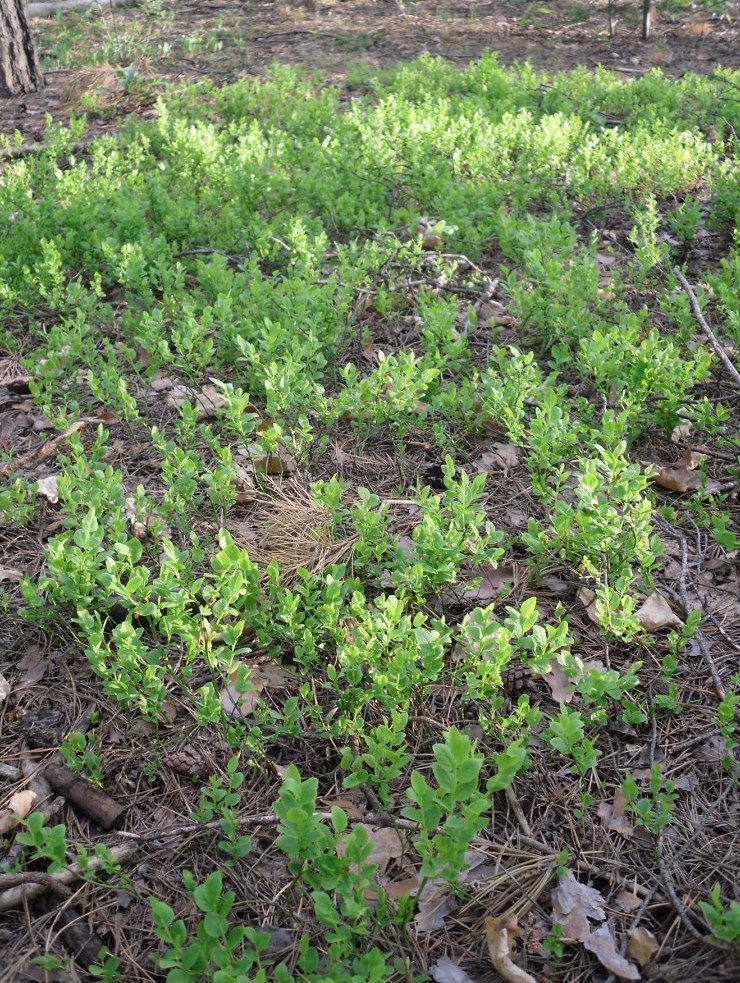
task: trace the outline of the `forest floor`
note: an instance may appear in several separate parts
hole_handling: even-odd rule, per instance
[[[740,374],[740,3],[660,3],[650,43],[639,42],[638,4],[619,4],[616,38],[608,38],[604,3],[327,3],[314,10],[269,4],[150,2],[137,8],[36,21],[47,88],[0,108],[0,679],[0,983],[270,981],[493,983],[736,980],[740,974],[738,707],[740,700]]]

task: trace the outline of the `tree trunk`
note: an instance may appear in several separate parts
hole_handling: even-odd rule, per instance
[[[0,97],[14,96],[36,91],[43,86],[43,78],[37,53],[35,47],[28,14],[26,0],[0,0]]]
[[[649,39],[651,31],[651,4],[652,0],[643,0],[642,9],[642,39],[645,43]]]

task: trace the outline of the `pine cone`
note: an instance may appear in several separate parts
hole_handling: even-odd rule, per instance
[[[512,662],[502,674],[502,683],[504,691],[509,700],[516,702],[521,695],[531,695],[534,691],[534,686],[531,671],[519,662]]]

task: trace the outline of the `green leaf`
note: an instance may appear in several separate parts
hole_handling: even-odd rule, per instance
[[[193,893],[193,898],[200,911],[205,912],[212,912],[216,910],[221,897],[223,882],[223,876],[221,871],[213,871],[202,884],[197,885]]]

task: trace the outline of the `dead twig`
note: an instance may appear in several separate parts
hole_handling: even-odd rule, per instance
[[[39,872],[26,872],[22,874],[0,875],[0,913],[31,902],[40,897],[50,889],[67,897],[71,894],[69,887],[74,881],[95,871],[110,860],[115,863],[121,863],[129,859],[139,851],[138,843],[126,843],[112,847],[105,857],[91,856],[84,869],[75,863],[53,874],[47,874]],[[22,878],[20,881],[12,878]]]
[[[722,700],[726,697],[726,692],[705,637],[699,625],[695,635],[700,651],[709,671],[717,693]],[[681,550],[681,571],[679,581],[679,595],[687,618],[691,612],[691,608],[688,596],[687,584],[688,562],[688,547],[686,537],[678,533]]]
[[[690,284],[680,270],[674,269],[675,275],[688,297],[694,315],[716,354],[735,383],[740,387],[740,374],[733,364],[729,357],[712,330],[702,312],[695,294]]]
[[[705,941],[705,934],[699,931],[693,923],[686,909],[679,898],[669,869],[662,851],[662,835],[658,835],[657,858],[659,870],[663,887],[684,927],[691,936],[700,941]]]
[[[223,250],[217,248],[201,247],[187,249],[181,250],[173,254],[174,259],[190,256],[199,255],[218,255],[223,257],[241,270],[244,270],[244,265],[240,258]]]
[[[115,832],[118,837],[141,843],[164,841],[173,837],[180,838],[204,831],[220,828],[220,819],[200,824],[192,822],[172,825],[163,829],[138,832],[120,830]],[[363,815],[362,821],[372,825],[387,827],[388,826],[411,830],[418,830],[418,824],[412,821],[393,817],[380,813],[368,813]],[[273,813],[240,816],[237,820],[237,827],[248,828],[277,826],[281,820]],[[313,818],[328,821],[332,819],[332,812],[320,811],[313,814]]]
[[[8,910],[7,908],[1,907],[4,899],[11,889],[31,885],[50,890],[64,898],[70,897],[72,893],[71,889],[55,875],[39,871],[28,871],[9,874],[0,874],[0,910]]]
[[[13,474],[54,454],[62,443],[85,426],[85,420],[74,423],[61,434],[47,441],[39,448],[0,465],[0,475],[7,476]]]
[[[532,837],[532,831],[520,805],[513,787],[510,785],[505,788],[505,795],[509,805],[512,810],[523,833],[528,837]]]

